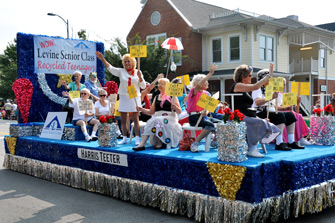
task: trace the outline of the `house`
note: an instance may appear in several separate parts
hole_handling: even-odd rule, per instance
[[[231,10],[193,0],[142,0],[143,8],[127,37],[130,38],[137,34],[147,41],[147,45],[152,45],[171,36],[179,38],[184,46],[183,55],[187,55],[193,60],[194,64],[184,61],[176,61],[178,76],[188,73],[193,74],[197,72],[207,73],[211,63],[216,63],[218,68],[210,80],[210,92],[221,91],[221,100],[223,100],[225,92],[229,92],[232,81],[234,69],[241,64],[247,64],[253,67],[255,73],[261,69],[268,68],[270,63],[274,64],[275,76],[285,77],[291,81],[310,82],[312,89],[309,96],[303,96],[301,107],[307,115],[310,114],[310,108],[319,96],[312,98],[312,94],[329,93],[335,92],[335,61],[334,46],[335,32],[319,27],[310,25],[299,21],[297,16],[290,16],[278,19],[273,17],[240,10]]]

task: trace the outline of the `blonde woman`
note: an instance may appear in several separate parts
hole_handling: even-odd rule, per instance
[[[150,115],[156,115],[149,120],[144,128],[144,132],[142,136],[140,144],[132,149],[135,151],[140,151],[144,150],[149,136],[154,136],[153,144],[155,149],[161,149],[166,148],[167,144],[173,147],[177,147],[182,136],[182,128],[178,122],[178,118],[177,114],[181,114],[182,110],[179,104],[177,97],[172,97],[165,95],[165,88],[166,82],[169,82],[169,80],[165,78],[161,78],[158,82],[159,83],[158,88],[160,94],[156,96],[153,101],[152,105],[150,109],[146,109],[138,106],[137,109],[145,114]]]
[[[140,143],[139,134],[140,127],[139,122],[139,113],[136,107],[141,105],[141,96],[140,89],[144,89],[146,87],[146,83],[144,79],[141,71],[136,69],[136,62],[135,58],[131,57],[130,58],[130,54],[125,54],[122,59],[123,68],[116,68],[106,61],[104,57],[101,52],[96,52],[97,58],[102,61],[102,62],[110,73],[120,79],[120,83],[118,92],[119,96],[119,111],[121,114],[121,126],[123,135],[123,139],[118,144],[125,144],[128,142],[127,137],[128,130],[127,129],[127,120],[128,112],[132,117],[133,122],[134,120],[135,136],[135,144],[137,145]],[[134,84],[137,95],[136,99],[136,104],[133,98],[130,99],[128,94],[127,87]]]

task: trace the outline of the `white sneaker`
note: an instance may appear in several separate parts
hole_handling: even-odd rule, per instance
[[[127,144],[128,142],[127,143],[127,138],[123,138],[122,140],[118,142],[119,145],[123,144]]]
[[[300,145],[312,145],[312,143],[307,140],[305,139],[307,138],[301,138],[299,141]]]
[[[265,156],[259,152],[257,151],[259,150],[256,150],[252,151],[248,151],[247,156],[251,157],[260,158],[264,158]]]
[[[135,144],[138,145],[140,144],[140,138],[139,137],[135,137]]]
[[[88,135],[86,135],[85,138],[86,141],[88,142],[92,141],[92,138]]]
[[[192,152],[199,152],[199,151],[198,147],[200,143],[198,142],[194,142],[191,144],[191,148],[190,148]]]

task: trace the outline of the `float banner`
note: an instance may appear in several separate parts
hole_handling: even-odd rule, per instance
[[[96,72],[96,43],[80,40],[75,40],[55,38],[50,37],[34,36],[34,72],[37,73],[67,74],[73,74],[77,70],[81,71],[84,75],[92,72]]]
[[[86,160],[88,160],[116,165],[127,167],[128,167],[128,163],[127,156],[126,154],[114,153],[99,150],[95,150],[80,148],[78,148],[77,152],[78,158]]]

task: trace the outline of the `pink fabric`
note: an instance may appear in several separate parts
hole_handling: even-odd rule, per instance
[[[295,140],[296,142],[300,140],[303,137],[308,135],[309,133],[309,129],[303,118],[303,117],[300,113],[292,112],[295,116],[297,120],[297,121],[295,124]],[[286,144],[288,141],[288,139],[286,127],[285,125],[283,132],[283,140]]]
[[[194,89],[194,87],[190,90],[187,102],[187,111],[188,113],[193,112],[201,111],[204,109],[196,105],[200,97],[203,92],[202,90],[198,91],[196,95],[193,95]]]
[[[168,100],[172,105],[171,98],[171,97],[167,95],[166,96],[164,92],[161,92],[162,98],[160,105],[161,108],[163,108],[163,106],[166,100]]]

